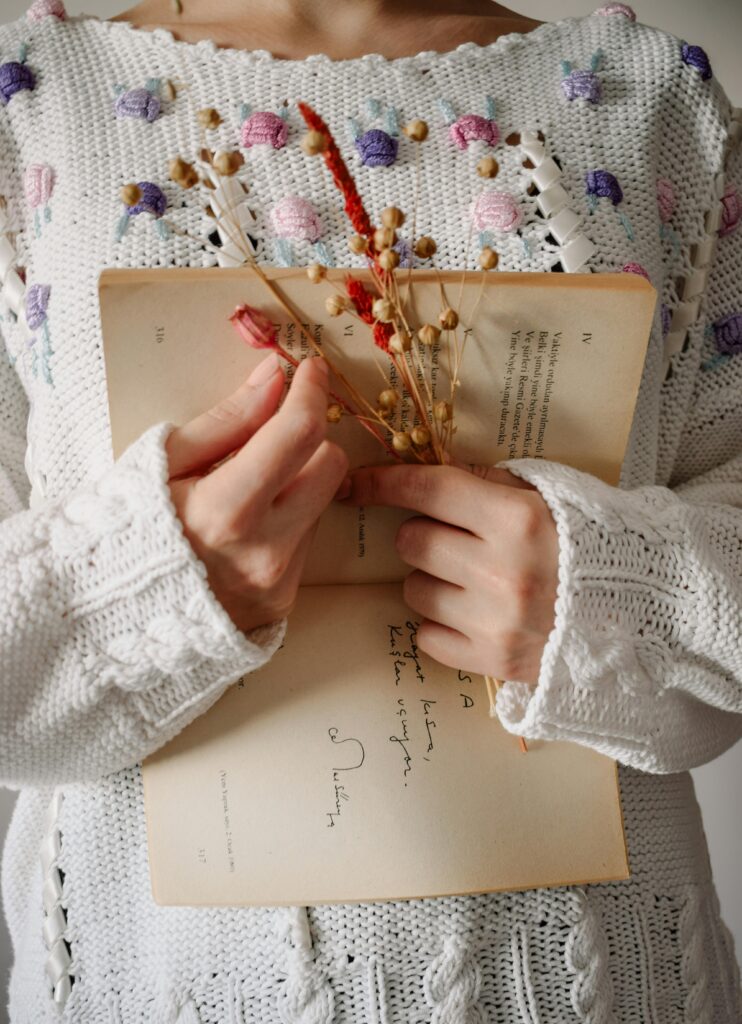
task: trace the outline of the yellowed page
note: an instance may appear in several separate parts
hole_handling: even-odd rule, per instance
[[[164,904],[310,903],[397,898],[595,881],[628,876],[615,763],[579,745],[530,743],[527,755],[489,714],[482,678],[466,679],[417,652],[423,678],[412,684],[409,623],[415,618],[402,602],[399,582],[410,570],[393,551],[394,532],[409,512],[385,509],[347,509],[333,504],[321,519],[282,650],[143,765],[154,897]],[[488,464],[512,456],[555,458],[617,483],[642,370],[656,294],[643,279],[628,275],[472,274],[460,293],[462,275],[416,272],[414,292],[420,318],[435,320],[444,300],[458,307],[464,322],[477,324],[467,338],[456,396],[456,457]],[[114,450],[117,455],[150,424],[166,418],[181,424],[231,391],[263,355],[240,342],[226,318],[238,302],[260,305],[280,324],[284,344],[298,356],[307,354],[290,322],[248,270],[105,271],[101,280],[101,306]],[[365,326],[323,313],[327,289],[309,284],[302,271],[267,271],[304,315],[308,330],[341,361],[353,364],[353,379],[371,396],[380,384]],[[382,451],[353,420],[331,428],[355,465],[384,461]],[[399,694],[390,674],[397,659],[405,664],[404,699],[411,701],[414,738],[405,753],[402,717],[387,726]],[[443,345],[430,356],[438,361],[437,394],[448,399],[447,353]],[[356,769],[330,755],[357,747],[363,743],[364,765]],[[408,648],[399,660],[390,649],[391,626]],[[420,692],[431,695],[424,734]]]
[[[302,904],[390,899],[554,885],[629,877],[614,762],[578,745],[530,741],[527,755],[520,752],[516,739],[490,717],[482,679],[447,668],[416,649],[415,638],[418,621],[402,601],[399,583],[301,588],[285,643],[269,663],[230,689],[211,709],[145,763],[144,779],[154,898],[159,904]]]
[[[657,292],[643,278],[629,274],[550,275],[539,273],[470,273],[462,290],[460,273],[415,271],[412,292],[417,321],[437,321],[444,297],[461,312],[462,328],[472,328],[464,347],[454,405],[457,427],[452,452],[462,460],[490,465],[506,457],[554,458],[617,484],[638,390]],[[116,456],[150,424],[164,418],[181,424],[231,392],[265,354],[246,346],[226,318],[241,301],[262,308],[281,328],[282,344],[298,358],[311,350],[294,325],[253,272],[243,269],[181,269],[177,270],[110,270],[101,276],[101,309],[114,449]],[[305,584],[400,580],[409,571],[397,554],[392,541],[400,522],[412,513],[375,507],[350,509],[334,504],[322,515],[301,581]],[[303,314],[309,329],[369,399],[384,386],[374,357],[389,365],[388,358],[371,344],[369,328],[348,315],[328,317],[323,300],[334,291],[329,284],[313,285],[303,271],[290,269],[265,270]],[[348,416],[327,431],[347,451],[352,467],[390,461],[382,446]],[[440,343],[428,357],[437,367],[434,393],[445,400],[450,396],[449,343]],[[329,279],[340,282],[345,271],[333,270]],[[405,398],[401,413],[409,418],[410,402]]]

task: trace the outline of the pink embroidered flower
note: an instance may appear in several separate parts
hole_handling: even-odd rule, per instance
[[[634,23],[636,20],[636,14],[629,5],[621,3],[607,3],[597,9],[594,13],[599,15],[606,16],[619,15],[627,18]]]
[[[277,349],[277,329],[268,316],[257,308],[243,304],[235,308],[234,313],[228,318],[237,332],[247,344],[256,349]]]
[[[651,282],[650,276],[643,266],[636,262],[627,262],[622,268],[622,272],[627,273],[632,273],[644,277],[646,280]]]
[[[719,230],[719,236],[722,237],[730,234],[736,230],[742,217],[742,202],[739,194],[734,184],[730,182],[726,186],[724,194],[722,198],[722,217],[721,226]]]
[[[509,193],[496,191],[486,191],[481,194],[475,202],[472,214],[475,227],[479,230],[492,229],[502,231],[513,231],[520,225],[523,219],[523,215],[515,197]]]
[[[309,201],[297,195],[289,195],[280,200],[273,208],[270,215],[274,229],[279,237],[305,239],[315,243],[322,235],[322,225],[318,215]]]
[[[664,223],[668,223],[672,218],[677,204],[674,186],[671,180],[664,178],[659,178],[656,183],[657,193],[657,200],[660,218]]]
[[[241,145],[246,148],[262,144],[269,144],[275,149],[279,149],[286,145],[288,133],[286,122],[278,115],[269,111],[257,111],[243,122],[241,128]]]
[[[471,141],[482,140],[494,147],[499,143],[500,133],[497,123],[492,119],[475,114],[468,114],[459,118],[450,125],[449,132],[451,138],[459,149],[465,150]]]
[[[55,179],[55,174],[53,168],[46,164],[32,164],[27,168],[24,178],[25,194],[30,207],[34,209],[46,205],[52,195]]]
[[[45,17],[51,15],[63,21],[66,17],[66,11],[62,0],[35,0],[27,12],[27,16],[30,21],[40,21]]]

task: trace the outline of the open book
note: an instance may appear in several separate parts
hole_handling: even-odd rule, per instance
[[[264,667],[237,681],[211,708],[142,764],[153,896],[158,903],[172,905],[308,904],[422,897],[623,879],[630,876],[615,762],[581,745],[530,741],[527,755],[492,716],[483,677],[445,667],[416,648],[416,616],[402,599],[401,579],[412,569],[397,556],[393,536],[410,511],[378,507],[348,508],[332,503],[319,521],[283,646]],[[458,309],[467,337],[456,396],[455,457],[485,465],[516,456],[560,460],[617,485],[645,358],[657,293],[643,278],[628,274],[468,273],[415,270],[412,296],[419,320],[436,320],[442,302]],[[104,270],[99,285],[114,456],[157,421],[185,422],[232,391],[264,355],[241,342],[226,318],[239,302],[261,307],[280,328],[281,344],[298,358],[312,353],[297,329],[250,268]],[[369,398],[377,393],[381,381],[368,328],[346,315],[330,319],[324,309],[327,285],[311,285],[302,269],[264,269],[302,315],[306,328]],[[327,431],[346,450],[352,467],[388,461],[380,445],[349,416]],[[442,344],[430,352],[434,397],[449,398],[448,354]],[[403,393],[403,414],[412,414]]]

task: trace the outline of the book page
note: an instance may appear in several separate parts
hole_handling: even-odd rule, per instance
[[[469,273],[462,287],[462,273],[415,270],[407,308],[416,321],[438,323],[438,314],[449,302],[460,312],[462,355],[454,401],[455,433],[451,452],[462,461],[490,465],[510,457],[553,458],[617,484],[638,391],[657,293],[644,278],[630,274]],[[109,270],[101,275],[101,314],[115,456],[158,419],[182,424],[234,390],[266,353],[246,346],[226,319],[241,301],[263,309],[279,327],[281,344],[297,358],[312,354],[311,344],[250,269]],[[394,534],[410,511],[378,507],[348,508],[334,503],[322,515],[302,575],[303,585],[400,580],[409,572],[393,547]],[[390,359],[370,341],[370,328],[348,314],[330,318],[323,305],[346,271],[329,270],[329,281],[314,286],[300,269],[265,269],[304,317],[305,329],[327,352],[366,397],[374,398],[384,385],[375,358],[388,368]],[[351,467],[392,462],[381,446],[354,418],[345,416],[339,424],[328,424],[328,436],[347,451]],[[452,344],[443,340],[426,354],[434,398],[451,398]],[[402,393],[398,425],[404,430],[414,422],[409,391],[396,381]],[[368,272],[354,270],[353,275],[368,280]]]
[[[401,581],[411,569],[395,555],[394,534],[409,511],[383,508],[347,509],[333,503],[320,519],[284,644],[268,664],[237,682],[209,710],[142,764],[154,898],[162,904],[225,905],[365,901],[582,883],[629,877],[615,762],[577,744],[530,742],[527,755],[490,714],[484,679],[444,667],[415,648],[416,619],[403,602]],[[657,292],[644,280],[629,274],[559,275],[501,273],[484,275],[414,271],[417,319],[434,322],[446,303],[458,308],[466,341],[456,386],[454,455],[462,461],[489,464],[512,457],[553,458],[617,484],[645,358]],[[368,328],[349,317],[328,318],[323,307],[328,288],[312,285],[301,270],[266,270],[301,314],[287,317],[248,268],[233,270],[107,270],[101,277],[101,310],[114,451],[117,455],[148,426],[164,419],[181,424],[229,394],[265,355],[243,344],[226,319],[239,302],[269,311],[286,348],[302,357],[312,350],[298,323],[345,368],[362,391],[372,397],[382,385]],[[327,431],[348,453],[351,466],[386,462],[382,448],[349,416]],[[436,396],[451,395],[450,348],[443,343],[428,352]],[[410,396],[403,388],[401,425],[413,423]],[[337,284],[344,271],[329,272]]]
[[[157,903],[197,905],[321,903],[405,898],[628,878],[614,761],[578,745],[529,741],[527,754],[521,753],[516,739],[489,716],[486,691],[480,677],[445,667],[416,648],[417,620],[404,603],[399,583],[301,588],[284,645],[265,666],[241,679],[203,716],[145,762],[144,778],[153,891]]]

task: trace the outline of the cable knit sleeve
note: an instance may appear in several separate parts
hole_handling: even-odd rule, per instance
[[[742,225],[738,225],[742,186],[742,147],[730,141],[725,180],[716,178],[724,197],[719,215],[722,230],[712,255],[698,321],[688,331],[689,342],[675,366],[691,376],[685,392],[687,410],[668,486],[652,485],[626,490],[610,486],[590,475],[546,460],[514,460],[499,464],[538,487],[556,521],[560,545],[556,622],[545,646],[536,687],[510,680],[497,693],[497,711],[506,730],[528,737],[571,741],[591,747],[627,765],[656,774],[683,771],[714,759],[742,737],[742,357]]]
[[[5,355],[0,355],[0,607],[0,781],[10,787],[93,779],[134,764],[158,748],[214,703],[229,684],[265,663],[284,640],[286,618],[244,633],[236,627],[208,585],[206,570],[187,540],[170,497],[165,442],[173,424],[159,423],[140,436],[97,482],[59,500],[46,500],[32,510],[23,507],[28,487],[22,468],[24,445],[17,433],[26,399]]]

